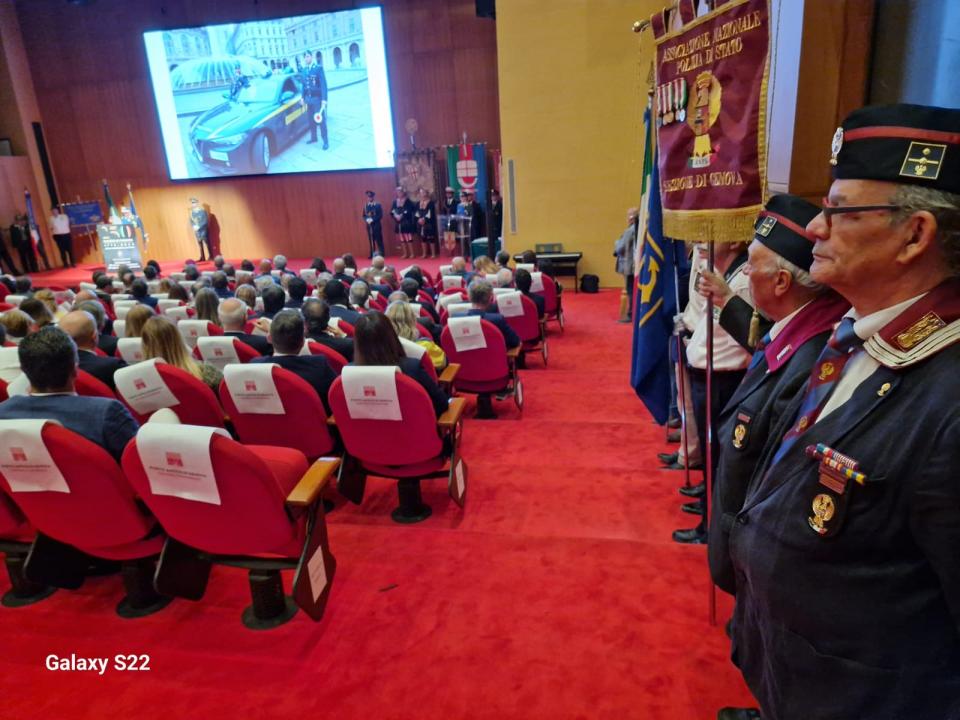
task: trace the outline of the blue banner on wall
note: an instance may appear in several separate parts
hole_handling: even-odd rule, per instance
[[[99,201],[88,201],[90,202],[67,203],[62,206],[68,217],[72,226],[96,225],[103,222],[103,215],[101,206]]]

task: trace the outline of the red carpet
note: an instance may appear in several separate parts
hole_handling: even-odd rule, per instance
[[[395,483],[372,479],[363,507],[343,506],[329,516],[330,542],[339,564],[325,619],[316,625],[301,614],[281,629],[256,634],[243,628],[239,617],[249,598],[244,571],[216,568],[204,601],[176,601],[156,616],[122,621],[112,610],[122,593],[119,576],[95,579],[76,592],[61,591],[39,605],[17,610],[0,609],[0,717],[11,720],[42,718],[356,718],[385,720],[487,718],[707,720],[720,706],[749,704],[749,695],[728,659],[728,643],[722,628],[730,609],[723,599],[719,625],[708,625],[705,548],[677,546],[669,541],[670,530],[694,524],[679,510],[681,473],[655,470],[663,436],[628,387],[629,326],[615,323],[618,292],[575,296],[571,290],[565,297],[567,334],[551,333],[549,370],[530,357],[524,376],[526,404],[522,421],[511,404],[498,403],[499,421],[467,421],[464,454],[470,464],[470,490],[465,512],[451,503],[442,480],[424,483],[424,499],[435,509],[432,518],[411,528],[394,525],[387,515],[395,504]],[[46,655],[150,654],[149,673],[55,673],[43,669]]]

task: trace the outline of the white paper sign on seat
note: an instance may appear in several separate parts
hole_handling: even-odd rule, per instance
[[[137,303],[128,303],[130,304],[124,303],[115,305],[115,315],[118,320],[124,320],[129,312],[135,307]]]
[[[187,292],[188,296],[192,296],[192,289],[196,281],[186,280],[182,280],[177,283]]]
[[[113,280],[112,283],[112,287],[115,289],[122,290],[126,287],[125,286],[122,280]]]
[[[148,280],[147,283],[148,289],[148,293],[156,297],[157,291],[159,290],[161,281],[157,280]]]
[[[531,272],[531,283],[530,292],[535,293],[544,291],[544,286],[542,277],[542,272]]]
[[[461,302],[457,303],[451,303],[446,306],[446,309],[449,317],[454,317],[465,316],[472,308],[472,304],[468,302]]]
[[[181,305],[181,301],[176,299],[165,298],[158,300],[157,309],[162,313],[166,313],[167,310],[171,308],[180,307]]]
[[[154,293],[150,293],[151,297],[159,301],[165,300],[169,299],[169,293],[161,293],[158,292]]]
[[[111,295],[111,301],[115,307],[119,301],[128,301],[135,300],[131,294],[127,293],[116,293]]]
[[[300,277],[306,282],[311,285],[316,285],[317,281],[317,270],[313,268],[306,268],[301,270],[300,271]]]
[[[117,344],[117,354],[129,365],[137,364],[144,361],[144,353],[141,337],[127,338],[119,338]]]
[[[504,288],[494,288],[494,294],[495,298],[499,298],[502,295],[512,293],[517,291],[513,288],[506,287]]]
[[[483,333],[480,316],[468,316],[464,317],[451,317],[448,322],[448,327],[458,352],[487,348],[486,341]]]
[[[328,321],[328,326],[340,330],[340,324],[341,318],[335,316],[331,316]]]
[[[84,290],[92,292],[97,292],[97,287],[94,283],[84,282],[80,282],[79,285],[80,290]]]
[[[444,308],[452,303],[460,303],[464,302],[463,295],[453,293],[448,295],[443,295],[438,299],[437,308],[438,310]]]
[[[170,279],[178,283],[186,279],[186,273],[181,271],[182,272],[174,272],[170,273]]]
[[[230,395],[240,413],[281,415],[285,412],[273,378],[274,363],[231,364],[224,368],[224,378]]]
[[[113,321],[113,331],[115,336],[119,339],[125,337],[125,320],[120,319]]]
[[[6,479],[13,493],[24,492],[53,492],[70,493],[69,487],[42,440],[42,429],[46,424],[56,421],[40,419],[17,419],[13,420],[0,420],[0,471]]]
[[[9,383],[16,379],[22,372],[20,367],[19,352],[18,347],[0,347],[0,379]]]
[[[344,274],[348,275],[350,278],[355,277],[356,272],[355,269],[351,268],[347,267],[349,268],[344,268]]]
[[[157,357],[117,370],[114,376],[117,391],[129,406],[142,416],[161,408],[179,405],[180,401],[173,394],[162,378],[157,368],[157,364],[161,362]]]
[[[17,294],[7,294],[2,302],[18,307],[26,298],[26,296]]]
[[[444,291],[452,288],[461,288],[463,285],[463,277],[456,275],[442,275],[442,287]]]
[[[439,271],[442,276],[451,275],[453,272],[453,267],[450,263],[445,265],[439,265]]]
[[[213,469],[210,448],[214,433],[229,438],[229,434],[221,428],[157,423],[145,423],[137,433],[136,445],[153,495],[171,496],[220,506],[221,500]]]
[[[493,288],[498,288],[500,284],[498,277],[494,274],[486,274],[484,278],[491,286]]]
[[[535,271],[535,263],[517,263],[515,266],[515,270],[525,270],[531,273]]]
[[[203,360],[223,371],[226,366],[241,362],[234,345],[234,338],[230,336],[208,336],[197,338],[197,346]]]
[[[426,351],[425,347],[417,343],[402,337],[398,337],[406,357],[420,360]]]
[[[522,302],[522,294],[518,291],[514,291],[510,293],[498,295],[496,299],[497,304],[500,314],[506,317],[518,317],[524,314]]]
[[[397,366],[355,366],[349,365],[344,367],[341,376],[344,393],[349,414],[352,419],[368,419],[400,421],[402,417],[396,383],[396,377],[400,370]]]
[[[198,338],[209,336],[208,325],[208,321],[204,320],[188,319],[184,319],[179,322],[177,327],[186,344],[191,351],[197,344]]]

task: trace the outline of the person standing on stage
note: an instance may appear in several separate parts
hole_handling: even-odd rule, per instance
[[[499,241],[502,235],[503,210],[502,199],[498,190],[495,187],[491,192],[490,219],[490,231],[488,235],[488,257],[494,258],[499,250]]]
[[[435,204],[426,188],[419,188],[419,202],[415,211],[415,216],[422,245],[422,251],[421,258],[427,258],[428,247],[430,251],[430,257],[435,258],[438,253],[437,226]]]
[[[11,243],[12,247],[17,250],[21,261],[21,266],[25,273],[29,273],[38,272],[38,264],[31,236],[28,219],[25,214],[17,214],[14,219],[14,223],[10,226]]]
[[[456,249],[456,236],[457,226],[456,217],[458,210],[458,202],[453,187],[447,186],[445,189],[444,199],[442,200],[441,211],[447,218],[443,228],[444,247],[452,256]]]
[[[382,256],[385,256],[382,229],[382,222],[383,212],[381,204],[375,200],[375,192],[371,190],[365,191],[366,201],[364,207],[363,216],[367,231],[370,254],[368,257],[371,258],[378,253]]]
[[[635,271],[634,266],[637,235],[637,225],[638,211],[636,207],[627,209],[627,226],[620,237],[615,243],[614,252],[616,259],[616,272],[624,276],[627,296],[627,313],[622,322],[631,322],[633,312]]]
[[[484,213],[482,207],[476,200],[472,189],[464,189],[461,194],[463,199],[460,206],[463,210],[462,213],[466,216],[471,218],[470,229],[470,242],[484,235],[485,230]]]
[[[11,255],[7,249],[2,237],[2,229],[0,229],[0,271],[9,272],[12,276],[17,276],[22,274],[16,267]]]
[[[905,104],[862,108],[851,113],[832,137],[832,185],[819,213],[806,227],[815,238],[810,276],[838,292],[852,304],[813,365],[806,385],[791,404],[754,474],[743,506],[729,529],[729,549],[736,589],[732,655],[766,718],[850,718],[936,720],[960,717],[960,461],[960,150],[960,110]]]
[[[190,214],[190,221],[200,253],[199,261],[204,261],[206,258],[204,251],[205,246],[212,259],[213,254],[210,246],[208,234],[208,213],[195,197],[190,200],[191,205]]]
[[[49,220],[49,224],[52,236],[60,252],[64,267],[75,267],[72,239],[70,228],[70,222],[67,214],[61,212],[59,207],[53,206]]]
[[[417,226],[414,216],[416,208],[415,203],[407,197],[406,193],[402,187],[398,186],[395,190],[395,196],[391,208],[391,214],[395,221],[395,232],[400,240],[401,258],[413,258],[412,238]]]
[[[305,97],[312,120],[310,124],[310,138],[306,143],[311,144],[317,142],[317,129],[319,125],[323,150],[329,149],[327,118],[328,89],[324,70],[322,66],[322,52],[316,51],[316,63],[314,63],[314,54],[308,52],[303,55],[303,63],[304,67],[301,78]]]

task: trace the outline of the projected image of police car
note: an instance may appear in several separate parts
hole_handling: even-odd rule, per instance
[[[195,158],[207,167],[226,173],[265,173],[269,171],[271,160],[307,132],[313,119],[310,115],[297,77],[290,75],[273,75],[265,78],[251,78],[242,86],[224,94],[224,102],[198,116],[190,126],[189,139]]]

